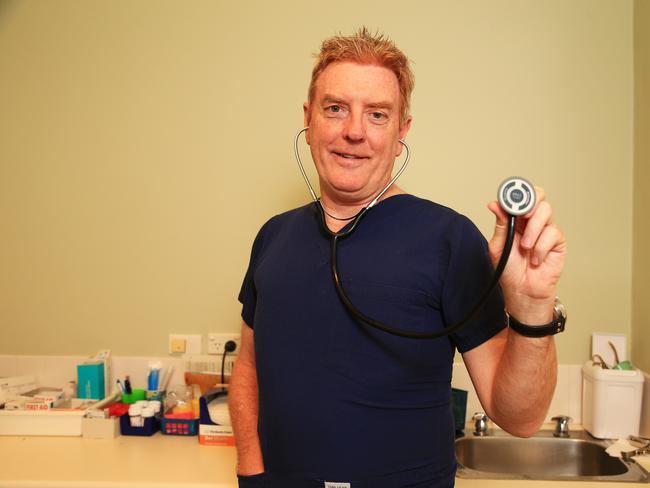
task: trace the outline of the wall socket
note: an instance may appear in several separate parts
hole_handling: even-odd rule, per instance
[[[240,335],[237,333],[209,333],[207,337],[208,338],[207,347],[207,353],[219,355],[224,353],[226,341],[227,342],[231,340],[236,343],[236,349],[228,354],[233,355],[239,354],[240,342]]]

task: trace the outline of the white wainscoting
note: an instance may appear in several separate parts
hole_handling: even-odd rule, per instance
[[[62,387],[72,380],[76,380],[76,366],[86,358],[82,356],[24,356],[0,355],[0,377],[32,374],[36,376],[37,382],[40,386]],[[548,414],[547,422],[555,415],[570,415],[574,424],[582,424],[582,386],[581,365],[565,364],[558,366],[558,380],[556,390]],[[128,374],[134,386],[141,387],[146,385],[147,364],[151,361],[158,360],[166,367],[173,366],[174,370],[170,385],[184,383],[185,359],[181,357],[163,357],[159,358],[143,357],[112,357],[112,383],[118,378],[124,379]],[[469,421],[474,413],[482,410],[468,373],[462,362],[454,362],[452,386],[468,391],[467,419]],[[646,374],[646,380],[644,388],[644,405],[641,422],[641,435],[650,436],[650,375]]]

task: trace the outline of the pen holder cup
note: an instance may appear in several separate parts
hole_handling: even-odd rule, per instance
[[[132,404],[138,402],[136,401],[145,400],[145,390],[141,389],[133,389],[131,394],[122,393],[121,398],[122,403],[127,404]]]

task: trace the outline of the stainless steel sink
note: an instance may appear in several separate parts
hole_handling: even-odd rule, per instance
[[[455,448],[458,465],[457,476],[461,478],[490,479],[570,480],[650,483],[650,475],[633,460],[628,462],[608,455],[605,451],[610,442],[593,439],[588,433],[580,431],[571,432],[571,438],[557,438],[552,436],[552,431],[541,431],[533,437],[527,439],[515,438],[499,430],[490,435],[482,437],[467,436],[456,440]]]

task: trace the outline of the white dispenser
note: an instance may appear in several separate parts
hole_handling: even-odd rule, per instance
[[[582,420],[584,428],[593,436],[600,439],[617,439],[639,434],[640,419],[642,403],[644,376],[639,370],[626,370],[604,369],[599,365],[594,365],[593,361],[588,361],[582,366],[583,386],[582,405],[583,415]]]

